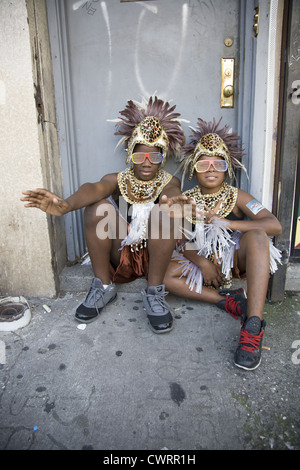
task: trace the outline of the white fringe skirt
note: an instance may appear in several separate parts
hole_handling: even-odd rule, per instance
[[[184,256],[183,250],[189,242],[193,244],[198,254],[212,260],[220,266],[224,280],[224,287],[230,287],[232,279],[232,269],[234,266],[234,261],[235,251],[240,248],[239,242],[242,232],[237,231],[229,232],[221,221],[217,220],[210,224],[197,224],[196,229],[192,232],[185,230],[182,231],[188,241],[178,245],[171,258],[178,262],[180,266],[173,271],[181,271],[180,277],[185,277],[190,290],[194,290],[198,293],[201,293],[203,284],[203,277],[201,268]],[[274,245],[270,236],[269,238],[270,260],[270,273],[272,274],[278,270],[278,264],[281,264],[281,253]]]

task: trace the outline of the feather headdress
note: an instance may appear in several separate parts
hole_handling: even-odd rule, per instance
[[[217,123],[214,117],[212,122],[206,122],[200,118],[197,119],[197,129],[191,127],[192,133],[190,137],[190,143],[184,146],[182,150],[182,163],[179,168],[183,168],[182,183],[189,168],[189,180],[192,179],[195,164],[202,155],[215,156],[219,156],[226,160],[228,164],[228,173],[231,180],[235,177],[234,173],[234,169],[242,169],[247,173],[246,169],[240,160],[244,154],[241,144],[239,143],[241,139],[236,132],[229,132],[229,126],[227,125],[220,129],[219,127],[222,117]]]
[[[144,144],[151,147],[158,147],[162,149],[163,158],[162,165],[165,163],[166,158],[169,153],[173,152],[175,155],[179,153],[180,146],[184,144],[185,138],[181,126],[180,114],[175,112],[176,105],[170,107],[169,102],[165,102],[156,96],[151,96],[148,101],[144,97],[141,103],[131,100],[128,101],[124,110],[120,111],[121,117],[115,120],[117,130],[114,134],[123,136],[118,143],[117,146],[124,144],[127,146],[127,156],[126,163],[129,163],[131,155],[136,144]]]

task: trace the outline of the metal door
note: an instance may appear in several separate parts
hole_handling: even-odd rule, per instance
[[[97,182],[105,173],[119,171],[125,167],[124,149],[114,150],[118,139],[114,134],[114,124],[107,120],[116,118],[128,99],[140,100],[142,96],[148,97],[156,91],[161,98],[174,101],[183,118],[191,122],[182,124],[187,137],[190,132],[188,126],[195,125],[198,117],[208,120],[223,117],[223,122],[228,124],[242,136],[248,155],[252,153],[248,146],[251,129],[251,82],[254,5],[252,1],[240,0],[166,0],[132,1],[109,0],[103,1],[47,0],[48,19],[53,62],[59,138],[65,198],[85,182]],[[85,246],[82,213],[78,212],[66,215],[66,226],[68,257],[72,261],[84,254]],[[234,107],[221,107],[221,58],[234,59]],[[167,170],[173,172],[177,166],[170,162],[166,166]],[[247,157],[244,163],[248,165]]]

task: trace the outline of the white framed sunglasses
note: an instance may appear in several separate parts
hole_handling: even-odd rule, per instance
[[[208,159],[206,160],[198,160],[194,166],[195,169],[197,173],[202,173],[207,172],[210,168],[212,165],[216,172],[226,172],[228,168],[228,163],[224,160],[212,160]]]

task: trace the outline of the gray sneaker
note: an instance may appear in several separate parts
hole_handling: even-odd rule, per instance
[[[165,333],[171,331],[173,327],[173,319],[170,307],[164,298],[169,292],[165,292],[165,285],[160,285],[158,286],[150,286],[148,289],[148,294],[144,288],[141,292],[142,296],[143,304],[145,308],[149,322],[149,326],[154,333]]]
[[[116,299],[117,295],[116,285],[112,282],[105,290],[101,280],[97,278],[94,278],[89,291],[84,302],[77,308],[75,316],[76,320],[83,323],[89,323],[97,319],[101,312],[104,306],[112,302]]]

